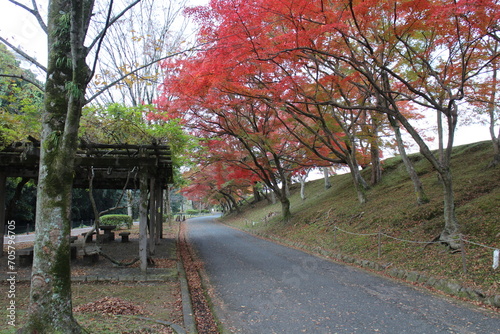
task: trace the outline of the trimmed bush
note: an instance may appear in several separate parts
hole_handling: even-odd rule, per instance
[[[119,228],[123,228],[130,229],[132,226],[133,221],[132,218],[127,215],[121,214],[114,214],[112,215],[105,215],[101,217],[100,218],[101,225],[116,225],[118,229]]]

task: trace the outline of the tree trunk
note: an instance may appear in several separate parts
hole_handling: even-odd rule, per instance
[[[17,207],[18,201],[20,200],[24,186],[29,182],[29,178],[22,178],[20,182],[17,184],[14,195],[9,202],[5,209],[6,218],[7,217],[12,217],[13,210]]]
[[[412,163],[406,153],[399,126],[392,116],[388,115],[389,120],[395,134],[395,137],[400,155],[407,171],[411,179],[414,186],[414,190],[417,198],[417,204],[419,205],[424,204],[429,202],[429,200],[423,189],[423,186],[420,179],[417,174]]]
[[[285,196],[290,197],[290,187],[292,182],[292,178],[290,173],[283,173],[284,175],[284,179],[283,184],[285,192]]]
[[[233,209],[238,213],[240,213],[240,209],[237,202],[231,194],[226,194],[228,193],[221,192],[221,194],[225,197],[227,202],[228,202],[230,212],[231,211],[233,211]]]
[[[1,248],[0,257],[4,256],[3,255],[4,238],[6,221],[5,209],[6,197],[6,177],[4,173],[0,173],[0,239],[1,237],[0,244]]]
[[[380,115],[374,114],[370,117],[371,129],[369,137],[370,150],[371,170],[371,179],[370,181],[371,185],[376,185],[381,181],[382,175],[382,169],[380,159],[380,155],[379,140],[380,142],[379,133],[379,129],[381,125]]]
[[[252,187],[254,199],[253,202],[256,203],[261,201],[261,195],[259,189],[259,183],[255,181]]]
[[[368,184],[366,182],[362,176],[360,172],[359,167],[356,160],[354,156],[350,156],[352,157],[349,157],[348,165],[350,169],[351,174],[357,195],[359,203],[363,204],[367,202],[366,194],[365,193],[369,188]]]
[[[301,176],[299,179],[301,187],[300,190],[300,196],[303,201],[306,199],[305,191],[306,177],[307,176]]]
[[[127,215],[131,218],[133,218],[133,194],[132,190],[127,190],[127,194],[126,198],[127,204]]]
[[[443,230],[440,235],[440,240],[446,243],[453,249],[460,249],[460,244],[459,225],[455,214],[454,193],[452,183],[452,179],[451,172],[448,168],[442,173],[440,173],[443,185],[444,191],[444,215],[445,225]]]
[[[37,195],[36,226],[34,250],[34,259],[32,271],[29,315],[27,324],[21,333],[78,333],[82,332],[72,315],[70,259],[70,245],[69,241],[72,185],[72,161],[70,152],[62,147],[58,148],[48,142],[49,150],[43,149],[41,156],[39,182]]]
[[[373,140],[370,145],[371,145],[370,151],[371,157],[371,184],[373,185],[377,184],[381,181],[382,175],[382,171],[380,159],[380,150],[377,143]]]
[[[289,222],[291,218],[290,202],[288,198],[289,197],[284,196],[280,198],[280,199],[282,210],[282,217],[283,221],[285,224]]]
[[[271,205],[272,203],[273,205],[276,204],[277,200],[276,202],[276,197],[275,192],[271,190],[272,191],[269,191]]]
[[[492,141],[493,155],[492,160],[488,166],[490,168],[495,167],[500,164],[500,127],[498,130],[498,134],[495,133],[495,126],[498,116],[496,114],[498,109],[497,106],[496,96],[497,96],[495,88],[490,90],[490,97],[487,109],[490,120],[489,125],[489,130]],[[492,87],[496,87],[498,83],[498,66],[497,62],[492,62]],[[498,52],[499,43],[495,42],[494,52]]]
[[[439,239],[448,244],[451,248],[456,249],[460,248],[459,235],[459,225],[455,215],[454,197],[451,172],[450,169],[450,161],[454,135],[456,127],[456,115],[453,119],[454,114],[450,112],[448,119],[448,146],[439,160],[434,156],[427,145],[418,133],[403,115],[399,114],[394,115],[410,134],[419,146],[421,154],[429,161],[439,174],[441,180],[443,185],[444,205],[444,221],[445,225]]]
[[[488,167],[491,168],[498,166],[500,163],[500,129],[497,137],[492,137],[493,157],[493,158]]]
[[[49,50],[40,154],[40,162],[36,212],[36,235],[34,245],[34,259],[31,280],[30,305],[27,322],[21,333],[81,333],[82,330],[72,315],[70,258],[70,222],[74,161],[77,145],[79,123],[87,84],[90,78],[90,71],[85,62],[86,54],[83,44],[93,8],[93,1],[70,1],[54,0],[49,2],[48,15],[48,46]]]
[[[329,177],[329,172],[328,167],[322,167],[324,178],[324,185],[325,189],[328,189],[332,187]]]
[[[441,111],[437,111],[437,122],[438,142],[438,147],[439,161],[442,165],[444,158],[444,147],[443,130],[443,126],[442,115]]]

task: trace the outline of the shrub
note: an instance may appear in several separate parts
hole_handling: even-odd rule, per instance
[[[196,215],[200,212],[197,210],[191,209],[187,209],[189,210],[186,210],[186,214],[189,215]]]
[[[118,229],[119,228],[123,228],[130,229],[132,226],[133,221],[131,217],[127,215],[121,214],[114,214],[112,215],[105,215],[101,217],[100,218],[101,225],[116,225]]]

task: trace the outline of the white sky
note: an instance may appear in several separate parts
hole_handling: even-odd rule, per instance
[[[28,54],[36,59],[43,65],[46,65],[47,53],[47,39],[45,34],[32,14],[6,0],[0,0],[0,35],[17,47],[21,46]],[[209,0],[187,0],[188,6],[197,6],[207,4]],[[38,3],[41,12],[46,12],[48,0],[39,0]],[[32,5],[30,0],[17,0],[31,8]]]
[[[47,53],[47,43],[46,36],[36,21],[31,14],[6,0],[0,0],[0,35],[5,38],[11,43],[17,47],[22,46],[23,50],[33,57],[43,65],[46,65]]]

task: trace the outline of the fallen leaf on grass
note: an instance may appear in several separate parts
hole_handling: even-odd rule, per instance
[[[97,301],[91,302],[79,306],[73,309],[76,312],[88,313],[93,312],[99,313],[103,315],[143,315],[147,313],[143,308],[132,303],[121,299],[116,297],[105,297]]]

